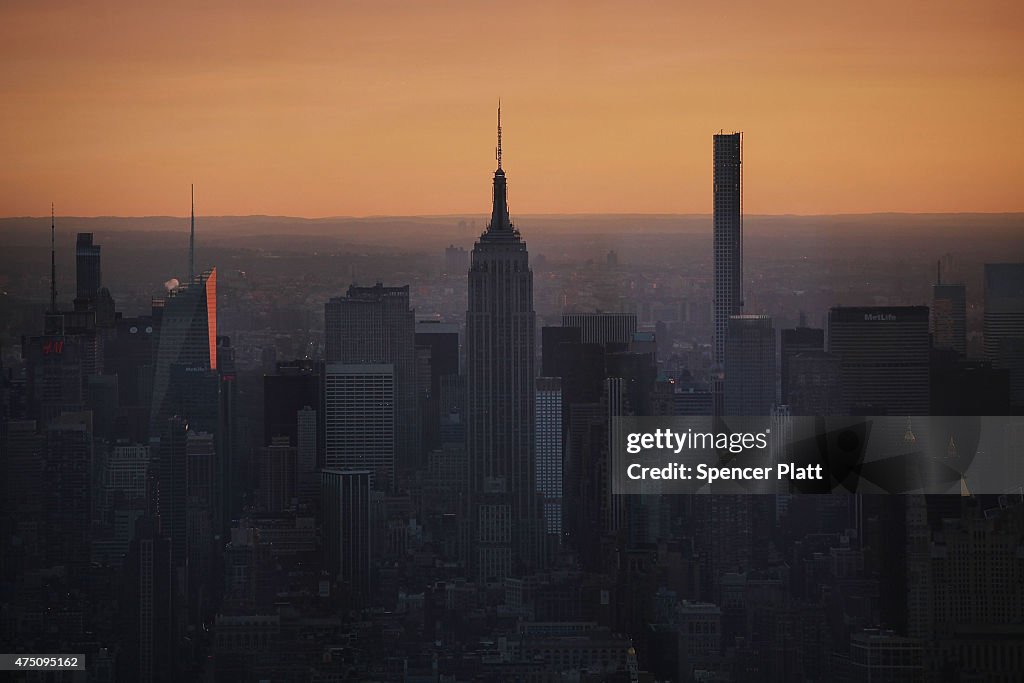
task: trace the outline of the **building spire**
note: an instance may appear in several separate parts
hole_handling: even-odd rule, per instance
[[[486,232],[490,234],[498,233],[505,234],[512,234],[513,230],[508,209],[506,180],[505,173],[502,167],[502,146],[501,109],[499,100],[497,115],[498,124],[497,129],[497,140],[496,155],[498,166],[494,174],[494,179],[492,211],[491,219]]]
[[[53,201],[51,202],[51,271],[50,294],[50,312],[56,315],[57,309],[56,269],[55,266],[55,213]]]
[[[501,116],[501,102],[499,97],[497,112],[497,146],[496,150],[497,166],[497,170],[502,170],[502,139]]]
[[[195,223],[194,200],[194,183],[191,186],[191,224],[189,248],[189,277],[188,282],[191,284],[195,276]]]

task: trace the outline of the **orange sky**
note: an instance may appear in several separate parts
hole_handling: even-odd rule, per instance
[[[501,95],[512,213],[605,212],[709,212],[711,208],[711,134],[721,128],[745,131],[745,209],[747,213],[818,213],[892,211],[1023,211],[1024,203],[1024,3],[950,0],[829,2],[762,2],[660,2],[308,1],[162,2],[4,0],[0,19],[0,215],[45,215],[52,198],[63,215],[185,215],[194,180],[199,214],[331,215],[485,213],[494,161],[494,104]]]

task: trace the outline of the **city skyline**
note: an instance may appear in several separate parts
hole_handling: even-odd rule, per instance
[[[1014,181],[1022,172],[1024,137],[1015,124],[1021,115],[1022,11],[1010,2],[967,7],[947,2],[921,13],[912,7],[830,7],[791,5],[788,13],[743,4],[725,9],[656,4],[626,12],[565,4],[547,9],[537,22],[529,7],[503,8],[500,67],[478,57],[495,51],[488,9],[457,3],[450,12],[371,5],[328,6],[311,1],[285,11],[266,4],[205,7],[199,22],[189,7],[135,8],[112,2],[98,13],[59,3],[42,8],[20,3],[5,10],[0,53],[12,66],[0,84],[10,105],[0,113],[0,144],[10,162],[0,174],[0,215],[34,215],[53,198],[67,215],[160,215],[183,210],[177,187],[194,181],[201,189],[197,208],[205,215],[432,215],[470,212],[476,207],[473,180],[489,163],[487,114],[500,95],[515,129],[511,202],[518,215],[529,213],[700,213],[708,211],[706,137],[720,129],[745,131],[751,154],[747,214],[1004,211],[1023,210]],[[395,196],[394,179],[428,162],[430,170]],[[181,50],[181,33],[189,35],[189,49]]]
[[[947,280],[962,276],[964,356],[933,343],[929,307],[882,303],[935,291],[931,254],[918,270],[876,263],[871,248],[824,258],[789,246],[784,268],[773,256],[743,265],[739,140],[717,140],[714,169],[716,213],[696,261],[663,264],[606,253],[597,262],[575,247],[562,264],[531,253],[508,207],[499,109],[490,220],[471,251],[438,245],[402,258],[394,252],[375,286],[338,285],[356,278],[337,252],[311,268],[268,255],[252,270],[235,256],[257,245],[238,239],[195,278],[151,299],[152,271],[138,267],[125,287],[107,257],[130,246],[127,232],[107,240],[86,231],[61,248],[74,258],[73,308],[58,300],[54,241],[50,247],[50,307],[5,293],[22,343],[4,355],[0,383],[0,472],[5,483],[0,515],[13,562],[0,563],[0,574],[13,585],[0,635],[25,648],[74,651],[106,680],[300,680],[323,673],[340,680],[432,678],[503,681],[513,672],[564,680],[574,671],[622,681],[684,680],[746,672],[735,680],[876,680],[897,669],[920,681],[963,667],[1020,677],[1019,627],[1022,564],[1011,555],[1024,537],[1024,511],[1013,471],[989,476],[975,462],[994,439],[1003,444],[1020,412],[1024,263],[984,263],[983,307],[966,307],[976,282],[952,254],[940,261]],[[791,481],[763,497],[746,486],[639,492],[620,489],[618,450],[638,417],[678,428],[714,414],[766,420],[783,438],[771,456],[781,470],[811,442],[833,497]],[[210,232],[203,221],[167,251],[148,238],[144,248],[195,272],[194,251]],[[849,477],[836,463],[891,437],[902,449],[878,468],[858,460]],[[118,304],[132,288],[146,293],[151,315],[128,318]],[[818,297],[801,298],[794,275],[825,271]],[[32,616],[42,610],[80,616],[43,631]],[[722,355],[716,354],[718,301],[725,298],[728,326]],[[873,279],[883,277],[869,293],[838,290],[835,285]],[[842,433],[821,430],[825,414],[851,422]],[[827,304],[827,329],[813,327],[815,301]],[[500,656],[479,646],[501,638],[516,645]],[[980,415],[1004,415],[1003,430],[980,428]],[[798,425],[814,425],[814,441],[796,441]],[[778,400],[780,387],[799,402],[800,413]],[[776,371],[777,338],[789,388]],[[54,590],[30,590],[44,576]]]

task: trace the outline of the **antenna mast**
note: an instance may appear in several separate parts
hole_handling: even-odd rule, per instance
[[[502,169],[502,139],[501,116],[501,103],[499,98],[497,113],[497,143],[496,154],[498,171]]]
[[[55,255],[55,212],[53,202],[51,202],[51,270],[50,303],[50,313],[57,314],[57,305],[56,301],[57,297],[56,280]]]
[[[195,276],[194,270],[195,264],[195,224],[194,201],[194,183],[191,186],[191,224],[189,248],[189,278],[188,282],[191,284]]]

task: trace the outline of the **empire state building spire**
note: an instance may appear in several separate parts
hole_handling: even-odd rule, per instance
[[[487,234],[498,235],[513,235],[513,229],[508,210],[506,180],[504,171],[502,167],[502,136],[500,99],[497,114],[497,145],[496,150],[497,168],[494,175],[493,202],[491,219],[487,229]]]
[[[497,114],[497,146],[496,150],[497,166],[498,171],[502,171],[502,140],[501,117],[501,109],[500,98],[499,100]]]

